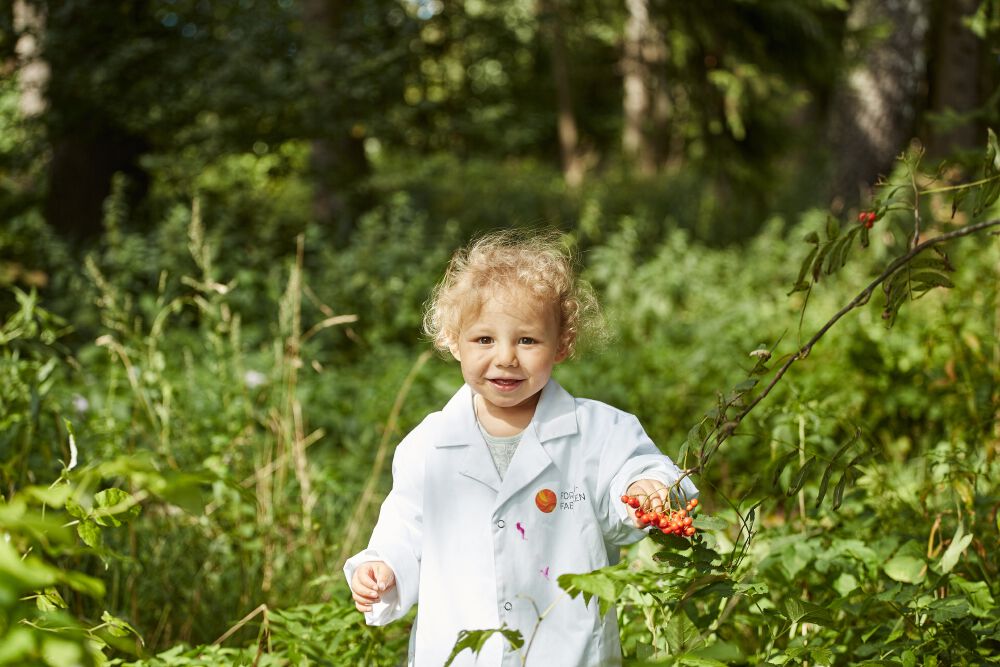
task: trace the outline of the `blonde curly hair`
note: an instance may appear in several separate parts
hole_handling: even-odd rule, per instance
[[[440,283],[436,286],[426,307],[423,323],[424,331],[440,351],[447,352],[457,345],[459,334],[464,323],[477,314],[487,297],[524,289],[541,301],[553,304],[559,317],[560,349],[568,357],[573,355],[580,334],[585,331],[599,335],[603,328],[599,306],[589,285],[577,278],[574,268],[574,258],[558,232],[506,230],[486,234],[475,239],[466,247],[455,252]]]

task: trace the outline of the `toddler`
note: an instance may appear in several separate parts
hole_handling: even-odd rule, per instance
[[[437,347],[458,359],[465,384],[440,411],[428,415],[397,447],[392,464],[393,486],[383,505],[368,548],[348,560],[344,568],[357,607],[371,626],[390,623],[418,604],[418,617],[410,638],[409,666],[439,667],[445,663],[461,630],[509,627],[524,636],[528,665],[581,666],[621,664],[621,651],[614,607],[601,616],[597,600],[571,599],[556,583],[560,574],[588,572],[618,562],[621,546],[640,540],[645,534],[635,526],[634,511],[619,500],[623,494],[651,497],[654,508],[662,505],[681,472],[648,438],[636,417],[605,404],[571,396],[551,377],[554,367],[573,353],[579,332],[596,311],[592,297],[575,278],[571,259],[556,235],[526,236],[505,232],[485,236],[455,254],[426,311],[425,328]],[[464,650],[453,664],[499,667],[521,665],[521,656],[498,634],[489,639],[478,657]],[[672,492],[692,499],[698,492],[686,477]]]

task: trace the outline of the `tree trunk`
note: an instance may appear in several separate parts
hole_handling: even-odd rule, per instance
[[[946,155],[957,149],[978,149],[984,141],[985,133],[977,122],[960,116],[974,112],[980,105],[981,42],[971,30],[962,23],[964,19],[974,14],[980,4],[979,0],[949,0],[939,3],[939,15],[936,21],[935,57],[931,74],[931,108],[936,112],[943,112],[951,117],[939,129],[931,127],[931,150],[934,154]]]
[[[338,109],[337,118],[315,118],[312,127],[310,169],[313,179],[313,214],[316,222],[333,226],[335,242],[345,245],[357,226],[358,218],[364,207],[358,187],[370,173],[370,166],[364,148],[362,126],[351,123],[352,109]],[[319,70],[307,73],[316,100],[328,99],[331,95],[325,84],[329,77],[336,76],[333,65],[327,56],[336,42],[350,4],[344,1],[306,0],[302,3],[305,34],[306,61]],[[317,102],[316,107],[321,109],[327,105]]]
[[[622,146],[626,159],[632,163],[640,174],[650,176],[664,166],[672,150],[675,137],[670,131],[673,109],[666,72],[668,53],[663,33],[649,12],[649,0],[626,0],[627,18],[625,27],[621,69],[623,76],[623,123]]]
[[[42,56],[41,43],[45,27],[45,17],[39,6],[26,0],[14,0],[13,9],[13,25],[15,32],[19,35],[16,43],[15,50],[19,68],[18,81],[19,90],[18,107],[23,116],[32,117],[40,115],[46,109],[45,91],[49,78],[49,66]]]
[[[647,0],[626,0],[628,16],[625,26],[621,68],[623,76],[623,123],[622,146],[626,160],[632,162],[640,173],[648,175],[655,171],[655,166],[644,129],[650,106],[642,50],[643,36],[648,30],[649,20]]]
[[[890,171],[898,154],[905,148],[913,135],[917,115],[926,87],[926,40],[929,24],[929,0],[860,0],[854,4],[847,19],[849,31],[885,28],[889,34],[867,47],[858,66],[853,69],[835,92],[830,127],[830,143],[834,151],[833,160],[832,195],[850,205],[858,201],[864,191],[874,183],[880,175]]]
[[[49,41],[35,43],[42,48],[40,57],[47,65],[45,92],[42,103],[51,152],[48,168],[48,184],[43,208],[46,220],[53,229],[71,240],[97,237],[103,229],[105,199],[112,193],[112,180],[117,173],[126,177],[121,194],[129,211],[144,199],[149,183],[148,175],[139,164],[139,157],[148,149],[147,140],[122,127],[106,107],[93,105],[86,91],[80,90],[72,75],[73,69],[90,55],[84,52],[93,47],[83,42],[70,42],[73,46],[54,52],[45,51]],[[41,17],[48,37],[69,32],[85,23],[96,35],[110,29],[106,22],[116,19],[114,13],[96,12],[84,4],[70,3]],[[58,6],[54,4],[24,2],[18,4],[29,7]]]
[[[566,183],[573,189],[582,184],[585,169],[584,159],[580,148],[578,131],[572,101],[572,92],[562,19],[557,0],[539,0],[538,8],[542,32],[547,42],[556,92],[558,134],[563,172]]]

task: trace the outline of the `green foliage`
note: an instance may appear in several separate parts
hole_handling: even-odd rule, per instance
[[[480,630],[464,630],[460,632],[452,651],[447,660],[444,667],[449,667],[458,655],[466,650],[471,650],[476,657],[480,654],[487,641],[499,634],[511,649],[518,651],[524,646],[524,640],[520,632],[504,627],[498,629]]]

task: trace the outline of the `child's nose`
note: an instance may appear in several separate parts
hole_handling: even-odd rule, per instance
[[[516,347],[512,345],[500,345],[497,350],[496,363],[500,366],[517,366],[517,360]]]

